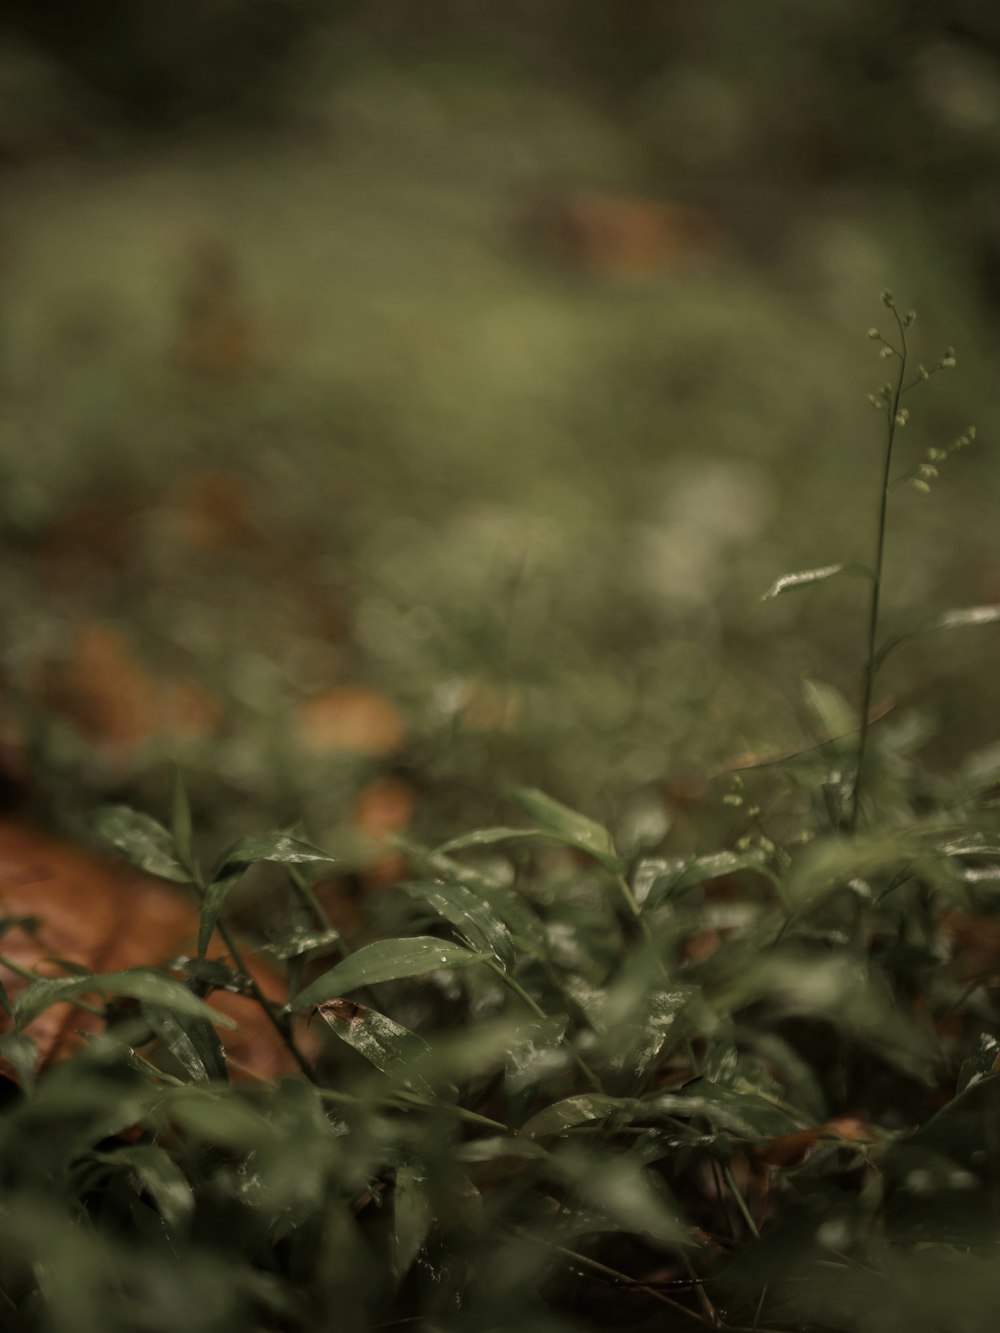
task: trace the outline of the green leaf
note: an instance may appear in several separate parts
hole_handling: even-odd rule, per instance
[[[602,826],[534,788],[517,787],[511,793],[521,806],[540,824],[547,835],[590,855],[615,874],[622,870],[622,863],[617,853],[610,833]]]
[[[403,882],[398,887],[411,897],[425,903],[462,933],[472,947],[485,954],[491,953],[506,971],[515,961],[514,941],[505,923],[482,896],[465,885],[438,881]]]
[[[598,1210],[606,1220],[606,1229],[646,1235],[663,1244],[688,1245],[692,1243],[691,1232],[678,1207],[660,1180],[642,1166],[635,1158],[623,1154],[613,1157],[564,1149],[552,1159],[583,1202]],[[588,1220],[588,1229],[592,1229],[593,1222]]]
[[[464,864],[440,852],[433,852],[408,839],[397,835],[387,840],[406,854],[413,863],[449,883],[460,884],[472,890],[484,901],[489,904],[511,932],[519,952],[537,959],[546,958],[548,949],[545,927],[532,907],[517,891],[509,887],[504,881],[480,868]]]
[[[981,1032],[969,1057],[962,1063],[957,1080],[956,1095],[983,1079],[996,1073],[1000,1052],[1000,1041],[991,1033]]]
[[[190,882],[191,877],[178,858],[174,840],[171,835],[158,821],[125,805],[112,805],[99,808],[91,819],[91,826],[96,834],[122,852],[131,863],[153,875],[179,883]]]
[[[521,1135],[531,1140],[562,1134],[567,1130],[583,1124],[606,1120],[612,1116],[623,1113],[627,1114],[636,1103],[630,1098],[614,1097],[597,1093],[586,1093],[566,1098],[547,1107],[530,1118],[520,1131]]]
[[[30,1089],[34,1083],[39,1057],[38,1049],[34,1041],[23,1032],[9,1031],[0,1036],[0,1059],[6,1060],[13,1069],[17,1079],[24,1088]]]
[[[922,624],[891,638],[879,648],[874,659],[874,666],[876,670],[898,646],[910,639],[940,630],[993,625],[1000,624],[1000,605],[994,604],[949,610]]]
[[[165,1150],[156,1146],[139,1144],[119,1148],[112,1152],[95,1153],[93,1158],[115,1169],[124,1169],[135,1178],[137,1188],[148,1192],[165,1223],[174,1231],[179,1231],[186,1227],[194,1213],[195,1201],[191,1186],[180,1168]]]
[[[495,1135],[475,1139],[458,1146],[455,1154],[458,1160],[468,1164],[491,1163],[508,1159],[535,1160],[544,1160],[547,1155],[543,1146],[522,1137]]]
[[[636,1121],[647,1122],[664,1119],[702,1118],[714,1129],[720,1129],[752,1142],[798,1131],[805,1127],[805,1121],[800,1121],[758,1094],[723,1086],[706,1079],[699,1078],[678,1092],[658,1092],[635,1104],[633,1117]]]
[[[492,1020],[475,1021],[448,1033],[436,1034],[432,1049],[414,1063],[414,1071],[433,1088],[450,1087],[495,1071],[505,1065],[511,1053],[525,1037],[525,1033],[538,1027],[537,1020],[531,1019],[502,1017]]]
[[[163,1099],[158,1108],[166,1122],[179,1128],[191,1137],[214,1147],[223,1147],[246,1152],[271,1145],[277,1137],[274,1127],[240,1095],[225,1089],[211,1089],[201,1086],[177,1090]]]
[[[179,769],[175,765],[173,776],[171,830],[176,850],[183,865],[194,873],[193,832],[190,806],[185,786]]]
[[[436,849],[439,854],[449,854],[456,851],[479,847],[489,847],[505,841],[537,837],[537,831],[533,829],[506,827],[494,827],[474,831],[451,840]]]
[[[52,1004],[67,1001],[92,993],[120,995],[163,1006],[176,1013],[188,1015],[228,1027],[237,1026],[233,1020],[213,1009],[178,981],[150,968],[136,968],[114,973],[38,980],[28,985],[15,1001],[15,1014],[19,1028],[25,1026]]]
[[[204,960],[213,934],[215,930],[227,896],[242,878],[243,870],[239,870],[225,878],[215,880],[209,884],[202,897],[197,945],[197,955],[200,960]]]
[[[291,1007],[297,1010],[304,1010],[360,987],[417,975],[441,968],[458,968],[481,962],[486,955],[476,952],[454,943],[428,936],[377,941],[356,951],[308,986],[295,997]]]
[[[505,881],[486,870],[459,862],[441,852],[429,849],[402,834],[389,834],[386,839],[387,844],[403,852],[411,863],[451,882],[462,882],[475,889],[495,889],[503,887]]]
[[[608,1052],[608,1072],[627,1082],[620,1090],[634,1090],[652,1069],[681,1013],[698,992],[696,987],[682,985],[669,990],[656,986],[645,989],[624,1020],[612,1021],[621,998],[617,985],[609,993],[604,1016],[609,1025],[600,1045]]]
[[[871,568],[859,562],[840,562],[821,567],[789,573],[782,576],[762,595],[761,600],[769,600],[785,593],[814,585],[840,575],[862,576],[871,579],[875,578]]]
[[[1000,835],[985,833],[970,833],[950,840],[941,844],[938,850],[944,855],[961,857],[968,856],[995,856],[1000,855]]]
[[[185,1015],[182,1019],[170,1009],[158,1004],[144,1003],[141,1007],[142,1015],[149,1026],[194,1082],[201,1083],[217,1080],[226,1081],[229,1076],[221,1042],[213,1025],[206,1019]]]
[[[804,678],[801,685],[806,704],[819,723],[825,740],[834,740],[850,736],[859,728],[856,714],[840,692],[826,682]]]
[[[259,863],[273,863],[286,865],[332,863],[335,859],[314,846],[280,833],[246,837],[239,840],[220,858],[202,901],[198,940],[198,957],[204,958],[224,905],[225,899],[251,865]]]
[[[566,1016],[549,1016],[521,1022],[517,1033],[511,1038],[506,1052],[505,1067],[505,1085],[509,1102],[514,1099],[527,1101],[531,1089],[565,1068],[569,1057],[564,1039],[567,1023]]]
[[[416,1165],[401,1165],[396,1171],[393,1199],[393,1221],[392,1268],[396,1279],[402,1278],[409,1269],[425,1243],[433,1220],[433,1214],[426,1190],[426,1169]]]
[[[433,1090],[421,1077],[413,1072],[413,1065],[430,1054],[431,1048],[423,1038],[374,1009],[342,999],[334,999],[318,1005],[317,1013],[338,1037],[384,1074],[400,1077],[415,1091],[427,1099],[433,1099]]]
[[[260,952],[284,960],[296,958],[315,950],[337,942],[341,937],[339,931],[332,927],[318,927],[299,924],[292,924],[270,933],[267,944],[260,947]]]
[[[696,856],[651,859],[641,862],[635,876],[634,889],[636,900],[645,912],[658,905],[668,895],[672,896],[707,882],[743,871],[753,871],[775,883],[775,877],[767,870],[768,854],[759,849],[750,849],[744,852],[724,851]]]
[[[336,858],[305,842],[278,832],[260,836],[250,836],[239,839],[221,858],[212,876],[213,881],[224,879],[235,874],[242,874],[250,865],[263,862],[287,865],[320,863],[333,864]]]

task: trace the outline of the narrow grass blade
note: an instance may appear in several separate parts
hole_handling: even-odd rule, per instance
[[[592,856],[613,873],[621,873],[622,865],[609,830],[534,788],[514,788],[512,795],[518,802],[538,823],[545,834]]]

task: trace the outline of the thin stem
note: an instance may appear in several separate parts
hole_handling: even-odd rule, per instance
[[[272,1003],[264,993],[250,971],[229,927],[219,918],[215,927],[224,942],[236,968],[246,978],[249,991],[292,1056],[304,1076],[315,1084],[319,1083],[317,1072],[298,1046],[289,1023],[283,1022]],[[205,886],[200,870],[194,866],[193,888],[202,901],[206,892]]]
[[[736,1182],[731,1167],[727,1164],[723,1164],[723,1176],[742,1216],[751,1234],[755,1239],[759,1239],[760,1232],[744,1197]]]
[[[291,864],[287,869],[290,882],[294,893],[300,904],[311,912],[316,922],[321,929],[327,931],[335,931],[329,916],[312,887],[308,884],[305,877]],[[338,938],[337,942],[340,943],[339,932],[337,932]]]
[[[550,1241],[542,1237],[531,1237],[532,1241],[540,1242],[570,1261],[571,1265],[586,1268],[605,1277],[617,1285],[621,1285],[648,1296],[664,1305],[668,1306],[696,1322],[703,1324],[707,1322],[706,1317],[667,1296],[657,1288],[636,1281],[623,1272],[579,1252]],[[528,1233],[519,1232],[520,1236]]]
[[[652,936],[649,921],[641,914],[641,909],[627,880],[623,874],[616,874],[615,881],[629,912],[645,939],[650,940]]]
[[[247,978],[248,987],[253,997],[279,1035],[303,1074],[313,1083],[319,1082],[316,1071],[300,1049],[290,1028],[283,1022],[276,1012],[272,1003],[264,993],[250,972],[230,930],[223,922],[218,921],[216,927],[226,946],[238,971]]]
[[[851,796],[848,830],[853,832],[857,826],[870,726],[870,715],[876,670],[876,652],[887,527],[887,516],[892,458],[907,362],[907,349],[904,323],[893,305],[892,310],[899,328],[901,343],[898,374],[888,413],[888,425],[881,492],[878,513],[875,556],[871,586],[867,639],[867,652],[863,676],[860,730],[856,775]]]

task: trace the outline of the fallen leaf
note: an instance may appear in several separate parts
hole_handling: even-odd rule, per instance
[[[757,1148],[755,1155],[768,1165],[786,1169],[800,1164],[814,1146],[822,1140],[840,1139],[852,1142],[874,1142],[875,1136],[871,1126],[860,1116],[844,1115],[833,1119],[820,1126],[771,1138]]]
[[[179,891],[124,864],[90,854],[17,822],[0,821],[0,917],[9,923],[0,935],[0,978],[13,998],[29,983],[9,963],[42,976],[63,976],[66,970],[52,959],[66,959],[94,972],[107,973],[139,966],[159,966],[172,957],[193,951],[198,929],[198,908]],[[297,1071],[297,1065],[253,998],[215,990],[208,1003],[238,1023],[236,1030],[219,1029],[226,1053],[253,1075],[267,1080]],[[38,1046],[42,1066],[67,1054],[83,1042],[77,1031],[100,1032],[102,1019],[65,1001],[47,1008],[25,1029]],[[287,999],[280,973],[257,958],[247,962],[254,979],[267,997],[281,1004]],[[226,953],[225,943],[216,934],[210,942],[209,957]],[[0,1012],[0,1031],[8,1020]]]
[[[301,743],[307,748],[315,751],[348,752],[381,757],[391,755],[400,749],[404,740],[404,726],[398,710],[389,698],[366,686],[342,686],[324,692],[302,703],[296,711],[296,724]]]
[[[408,783],[389,775],[376,780],[361,792],[355,804],[352,815],[352,823],[361,834],[375,844],[381,844],[388,835],[404,831],[411,823],[416,805],[416,793]],[[365,867],[365,876],[372,884],[383,885],[393,883],[401,877],[405,869],[405,858],[398,851],[379,848],[378,853],[371,863]]]
[[[47,697],[54,711],[66,718],[111,762],[125,764],[142,744],[163,733],[194,740],[212,733],[221,718],[221,702],[194,681],[155,676],[140,660],[123,633],[101,621],[87,621],[78,626],[68,661],[49,667]]]
[[[530,210],[524,221],[524,230],[534,242],[564,262],[606,274],[622,276],[641,276],[653,274],[691,260],[714,256],[722,247],[721,227],[708,212],[670,202],[591,191],[578,191],[542,200]]]

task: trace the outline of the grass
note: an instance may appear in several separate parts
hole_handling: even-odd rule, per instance
[[[1000,1145],[997,1141],[1000,924],[993,899],[1000,870],[1000,753],[986,749],[945,770],[922,767],[923,719],[876,705],[876,670],[913,634],[994,622],[997,607],[961,608],[897,632],[882,627],[895,482],[930,483],[947,449],[894,471],[911,321],[886,297],[900,340],[886,343],[898,376],[875,400],[886,421],[873,564],[843,563],[782,576],[770,591],[776,596],[853,572],[870,584],[858,707],[824,682],[807,682],[803,701],[813,742],[780,760],[765,752],[722,771],[688,802],[687,827],[637,819],[624,801],[619,822],[608,827],[528,786],[502,801],[503,820],[431,846],[400,838],[404,878],[367,901],[363,925],[342,933],[331,924],[320,892],[332,858],[293,831],[238,839],[209,864],[180,779],[165,824],[121,805],[98,811],[95,829],[129,859],[192,892],[201,906],[197,954],[179,967],[32,979],[5,1004],[12,1021],[0,1049],[18,1075],[0,1117],[0,1290],[6,1328],[64,1333],[421,1328],[429,1333],[711,1328],[859,1333],[991,1327],[999,1294]],[[251,991],[300,1071],[273,1084],[231,1064],[203,999],[219,984]],[[281,909],[259,924],[288,969],[289,1005],[269,1001],[250,976],[228,912],[247,873],[266,876]],[[108,1029],[58,1065],[38,1072],[30,1024],[55,1001],[108,1002]],[[222,964],[208,953],[217,927],[229,951]]]

